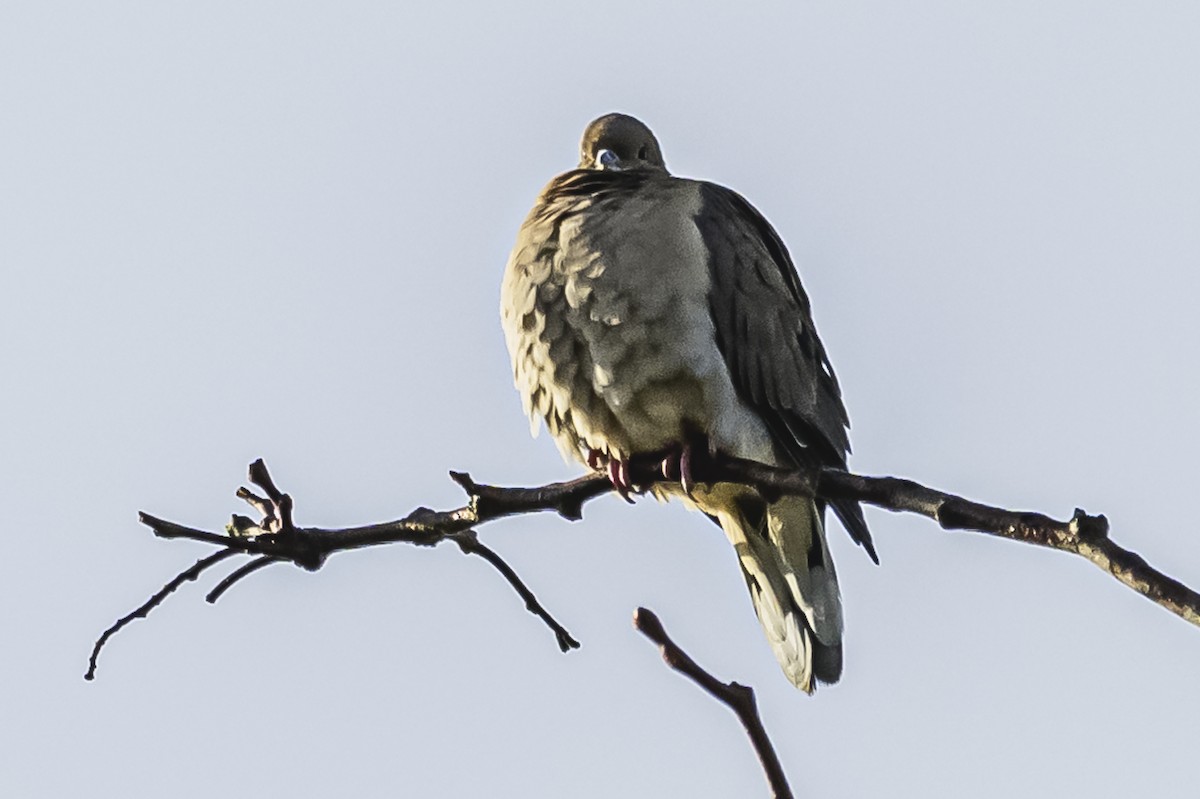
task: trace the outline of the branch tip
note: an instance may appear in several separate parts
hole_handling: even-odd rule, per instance
[[[634,625],[646,637],[659,646],[663,659],[669,667],[690,679],[708,694],[732,710],[736,715],[750,738],[774,797],[778,799],[791,799],[792,794],[781,764],[758,713],[755,695],[752,688],[735,682],[724,683],[701,667],[669,637],[657,615],[642,606],[634,612]]]
[[[273,502],[279,502],[282,494],[273,481],[263,459],[259,458],[250,464],[248,471],[248,478],[252,483],[260,488],[266,493],[268,498]]]
[[[656,644],[662,645],[668,640],[661,621],[654,612],[644,607],[638,607],[635,611],[633,617],[633,624],[636,629]]]
[[[476,495],[479,487],[472,479],[469,472],[461,472],[450,469],[449,474],[450,478],[462,488],[467,494],[472,496]]]

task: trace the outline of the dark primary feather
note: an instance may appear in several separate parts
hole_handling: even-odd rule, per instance
[[[762,416],[778,446],[797,463],[846,468],[848,418],[834,372],[815,329],[808,300],[788,251],[770,224],[740,194],[715,184],[701,184],[702,205],[695,222],[712,254],[712,287],[710,303],[719,346],[740,396]],[[836,501],[832,507],[855,541],[864,547],[875,562],[879,563],[861,508],[856,502]]]

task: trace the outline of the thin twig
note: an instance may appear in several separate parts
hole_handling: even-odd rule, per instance
[[[564,653],[580,647],[580,643],[549,614],[512,568],[495,552],[480,542],[472,529],[465,532],[456,534],[452,537],[464,553],[479,555],[499,571],[523,600],[528,611],[537,616],[554,632],[560,649]]]
[[[201,559],[190,567],[174,577],[144,603],[136,609],[120,619],[102,633],[95,643],[89,661],[89,666],[84,680],[94,680],[99,653],[111,636],[138,618],[144,618],[185,582],[197,579],[204,571],[231,556],[237,554],[237,550],[225,549]]]
[[[710,695],[734,711],[745,729],[758,756],[774,799],[792,799],[793,795],[780,762],[759,715],[753,688],[734,682],[724,683],[702,668],[669,637],[657,615],[640,606],[634,613],[634,627],[658,646],[667,665],[690,679]]]
[[[230,588],[239,581],[259,570],[274,563],[280,562],[279,558],[272,556],[260,556],[239,568],[225,577],[222,581],[208,593],[205,598],[208,603],[213,604]]]

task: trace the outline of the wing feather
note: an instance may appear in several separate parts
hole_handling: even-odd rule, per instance
[[[780,449],[796,462],[844,469],[850,448],[847,430],[849,422],[835,374],[813,324],[810,303],[785,245],[766,219],[737,193],[712,183],[703,183],[696,223],[711,254],[712,289],[709,303],[720,349],[740,396],[760,414]],[[832,506],[854,540],[879,562],[858,502],[835,501]]]

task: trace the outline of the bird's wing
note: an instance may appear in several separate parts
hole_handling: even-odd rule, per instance
[[[742,400],[753,408],[767,425],[777,446],[798,463],[846,468],[848,418],[834,372],[813,324],[810,305],[786,246],[764,217],[736,192],[712,183],[701,183],[701,202],[695,220],[710,255],[711,282],[710,307],[720,351]],[[869,531],[857,502],[835,501],[832,506],[852,537],[878,562]]]

